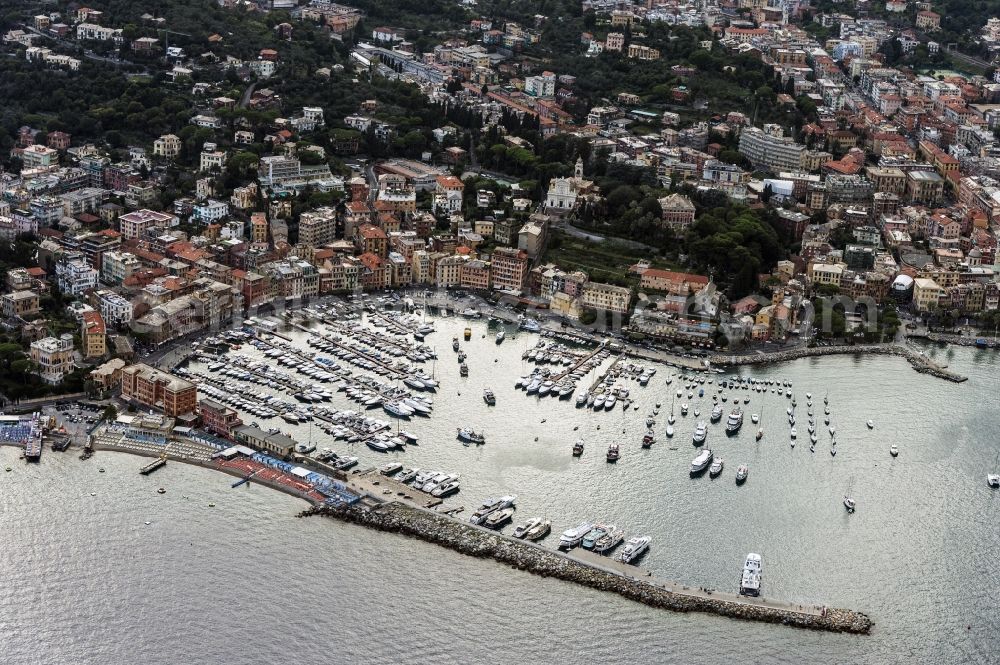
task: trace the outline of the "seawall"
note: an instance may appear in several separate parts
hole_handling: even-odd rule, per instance
[[[316,507],[303,512],[302,516],[323,515],[382,531],[401,534],[439,545],[467,555],[494,560],[538,575],[575,583],[598,590],[616,593],[628,599],[654,607],[682,612],[704,612],[732,618],[781,624],[808,629],[868,635],[874,624],[864,613],[843,609],[806,607],[702,589],[690,589],[657,580],[638,568],[633,569],[638,577],[613,570],[609,559],[607,566],[580,560],[573,556],[486,530],[446,516],[394,501],[371,507],[357,505],[347,508]]]
[[[848,345],[792,349],[790,350],[742,356],[733,355],[729,356],[720,355],[713,358],[713,364],[727,366],[752,365],[785,362],[802,358],[836,355],[888,355],[906,358],[915,371],[953,382],[965,382],[967,378],[938,365],[924,355],[905,346],[894,344],[875,344],[871,345]]]

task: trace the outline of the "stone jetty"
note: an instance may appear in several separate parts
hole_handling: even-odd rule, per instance
[[[925,355],[906,346],[895,344],[874,344],[870,345],[847,345],[801,348],[759,354],[747,355],[716,356],[713,360],[715,365],[730,366],[751,365],[784,362],[802,358],[835,355],[892,355],[906,358],[917,372],[954,382],[964,382],[969,378],[950,371],[934,362]]]
[[[486,558],[545,577],[552,577],[598,590],[616,593],[626,598],[654,607],[682,612],[702,612],[746,620],[776,623],[807,629],[868,635],[874,623],[867,615],[851,610],[799,605],[746,597],[704,589],[693,589],[655,579],[642,569],[635,568],[634,576],[616,570],[610,558],[605,565],[583,561],[570,554],[560,552],[471,525],[447,516],[397,501],[375,504],[358,504],[347,508],[313,507],[299,516],[323,515],[382,531],[401,534],[443,546],[467,555]]]

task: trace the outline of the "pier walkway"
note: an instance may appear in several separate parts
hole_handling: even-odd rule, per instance
[[[604,346],[602,345],[594,349],[589,353],[582,356],[574,363],[558,374],[551,380],[559,381],[576,371],[587,363],[604,350]]]

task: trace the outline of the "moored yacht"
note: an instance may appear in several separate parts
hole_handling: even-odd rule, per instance
[[[705,421],[699,421],[693,433],[693,442],[697,445],[701,445],[706,440],[708,428]]]
[[[485,438],[483,434],[475,432],[472,428],[457,428],[457,435],[460,440],[471,443],[481,444],[485,443]]]
[[[741,595],[759,596],[761,583],[761,556],[756,553],[748,553],[741,577],[740,590]]]
[[[496,344],[500,344],[504,341],[506,333],[504,329],[500,329],[496,334],[495,339]]]
[[[712,449],[703,449],[691,463],[690,470],[690,475],[696,475],[705,471],[711,463],[714,457]]]
[[[586,534],[581,543],[581,546],[585,549],[593,549],[596,541],[611,531],[610,530],[615,528],[614,525],[595,524],[595,526]]]
[[[530,519],[516,527],[512,533],[513,537],[520,539],[524,539],[531,530],[543,523],[543,519],[539,517],[535,517]]]
[[[609,446],[606,457],[609,463],[617,462],[620,456],[619,444],[615,443],[611,443]]]
[[[731,435],[737,433],[742,426],[744,417],[742,409],[736,406],[727,418],[726,433]]]
[[[624,531],[610,524],[607,532],[595,541],[593,547],[593,551],[600,554],[608,553],[620,544],[624,538]]]
[[[630,564],[638,560],[649,548],[651,542],[651,538],[647,536],[631,537],[627,542],[623,550],[620,558],[623,563]]]
[[[722,473],[724,465],[724,459],[720,457],[715,457],[709,469],[709,477],[714,478],[718,476]]]
[[[514,507],[511,506],[491,512],[483,521],[483,525],[491,529],[498,530],[511,520],[515,511]]]
[[[747,465],[743,463],[737,470],[735,478],[736,484],[740,485],[745,482],[748,476],[749,470]]]
[[[478,525],[483,523],[488,516],[495,511],[504,509],[513,506],[517,500],[517,495],[506,495],[498,498],[489,498],[477,509],[469,519],[470,523]]]
[[[570,549],[580,544],[585,536],[590,532],[594,525],[590,523],[585,522],[575,527],[567,530],[560,536],[559,549]]]
[[[483,392],[483,397],[484,401],[487,405],[492,406],[496,404],[496,398],[494,392],[489,388],[485,388]]]
[[[710,418],[712,423],[720,421],[723,414],[723,410],[721,404],[716,404],[713,408]]]
[[[573,445],[572,454],[577,457],[582,455],[584,451],[584,442],[582,439],[578,439]]]
[[[528,529],[524,537],[527,540],[536,541],[540,540],[549,534],[551,530],[551,522],[548,520],[543,520]]]

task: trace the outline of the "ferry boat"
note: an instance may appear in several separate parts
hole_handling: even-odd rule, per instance
[[[562,533],[559,544],[559,549],[571,549],[580,544],[585,536],[590,532],[594,525],[590,523],[585,522],[575,527],[567,530]]]
[[[610,524],[608,531],[595,541],[593,548],[594,553],[603,554],[609,552],[619,545],[624,540],[624,531]]]
[[[762,560],[760,555],[756,553],[748,553],[741,576],[740,591],[740,595],[758,596],[760,592],[761,582],[761,568]]]
[[[700,445],[706,441],[708,429],[707,424],[703,421],[699,421],[693,433],[693,444]]]
[[[584,451],[584,442],[582,439],[578,439],[573,446],[572,452],[573,456],[578,457],[582,455]]]
[[[620,559],[623,563],[630,564],[638,560],[649,548],[651,542],[651,538],[647,536],[631,537],[627,542],[622,552]]]
[[[485,438],[483,434],[475,432],[472,428],[457,428],[457,435],[460,440],[471,443],[481,444],[485,443]]]
[[[620,456],[620,452],[619,447],[617,443],[613,443],[609,445],[606,457],[608,462],[611,463],[616,462]]]
[[[712,450],[708,449],[703,449],[691,463],[690,471],[690,475],[694,476],[705,471],[712,462],[714,455]]]
[[[501,329],[496,334],[495,339],[495,343],[499,345],[504,341],[506,335],[505,330]]]
[[[730,414],[727,421],[726,429],[726,433],[731,435],[737,433],[742,426],[744,415],[742,409],[736,406]]]
[[[489,388],[485,388],[483,394],[483,398],[485,403],[490,406],[494,406],[496,403],[496,398],[494,392]]]

